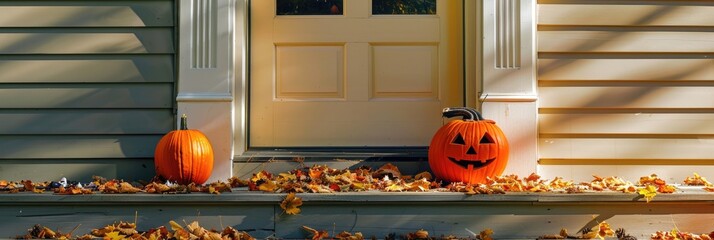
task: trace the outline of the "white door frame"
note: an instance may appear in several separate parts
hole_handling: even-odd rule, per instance
[[[179,10],[178,75],[177,111],[190,117],[189,127],[203,131],[213,143],[216,159],[213,175],[209,181],[224,180],[232,176],[232,163],[235,156],[240,156],[246,150],[247,112],[247,74],[248,0],[179,0],[177,6]],[[496,0],[474,1],[466,0],[466,47],[466,97],[468,105],[478,106],[478,99],[483,102],[482,111],[486,117],[496,120],[514,144],[506,173],[526,175],[537,170],[537,97],[535,81],[535,49],[536,0]],[[518,50],[520,62],[517,67],[495,66],[496,56],[506,51]],[[508,45],[510,49],[497,48],[496,40],[506,36],[516,39],[518,44]],[[495,20],[505,18],[518,20],[501,26],[497,29]],[[481,24],[472,22],[478,20],[474,14],[468,14],[469,10],[481,11]],[[468,85],[469,81],[482,83]]]

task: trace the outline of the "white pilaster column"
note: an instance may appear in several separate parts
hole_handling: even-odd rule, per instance
[[[535,36],[536,32],[536,0],[486,0],[483,4],[483,39],[482,43],[483,55],[482,67],[483,73],[483,84],[480,99],[483,103],[482,110],[484,117],[495,120],[505,133],[510,143],[510,157],[508,166],[504,173],[509,174],[513,173],[524,176],[537,171],[537,103],[535,62],[536,56]]]
[[[236,5],[234,0],[180,0],[179,4],[178,79],[178,90],[177,99],[178,115],[186,114],[188,118],[188,128],[197,129],[207,135],[214,149],[215,159],[213,172],[209,182],[228,179],[232,174],[233,142],[233,120],[235,64],[235,38],[234,33]]]

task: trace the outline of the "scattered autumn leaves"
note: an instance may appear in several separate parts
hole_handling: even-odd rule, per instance
[[[219,181],[203,185],[190,184],[186,185],[171,184],[160,179],[154,179],[147,183],[127,182],[115,179],[109,180],[99,177],[94,177],[92,182],[83,187],[78,185],[50,188],[50,182],[34,183],[30,180],[15,182],[0,180],[0,191],[9,193],[24,192],[42,193],[50,190],[59,195],[73,195],[90,194],[97,192],[108,194],[154,193],[159,194],[173,193],[177,194],[199,192],[217,194],[224,192],[231,192],[233,188],[247,186],[249,190],[276,193],[325,193],[371,191],[400,192],[424,192],[428,191],[449,192],[461,192],[467,194],[503,194],[507,192],[541,192],[574,193],[608,191],[628,193],[637,193],[649,202],[659,193],[673,193],[677,189],[654,174],[641,177],[636,185],[617,177],[606,177],[594,176],[590,182],[577,183],[557,177],[551,180],[545,180],[535,173],[523,178],[516,175],[506,175],[490,178],[485,184],[443,183],[433,178],[430,173],[424,172],[414,175],[403,175],[395,165],[388,163],[375,170],[365,166],[353,170],[347,169],[335,169],[322,165],[300,168],[275,175],[265,171],[256,172],[249,180],[242,180],[232,176],[227,182]],[[301,199],[293,194],[286,197],[281,205],[286,214],[292,215],[300,213]],[[694,176],[688,177],[684,181],[684,185],[701,186],[707,191],[714,191],[714,186],[703,177],[694,172]]]
[[[209,184],[201,185],[192,184],[186,185],[173,184],[159,179],[154,179],[148,183],[128,182],[116,179],[108,180],[99,176],[95,176],[91,182],[85,186],[78,185],[60,186],[54,188],[50,188],[51,182],[34,183],[30,180],[23,180],[19,182],[9,182],[5,180],[0,180],[0,191],[9,193],[26,192],[43,193],[46,191],[50,191],[56,194],[63,195],[75,195],[92,194],[96,192],[107,194],[160,193],[186,193],[199,192],[215,194],[219,194],[223,192],[231,192],[234,187],[246,186],[247,182],[238,179],[234,177],[228,180],[228,182],[218,181]]]
[[[17,236],[18,239],[66,239],[89,240],[95,239],[114,240],[122,240],[126,239],[137,240],[187,239],[198,240],[256,240],[253,237],[244,231],[239,231],[229,226],[220,231],[212,230],[208,230],[200,226],[198,222],[194,221],[183,226],[175,221],[169,221],[170,228],[162,226],[143,232],[138,231],[135,223],[121,222],[106,226],[102,228],[91,230],[91,233],[76,237],[72,237],[72,232],[65,234],[40,225],[36,225],[29,229],[27,234],[22,236]]]
[[[607,191],[638,194],[649,202],[659,193],[673,193],[677,189],[654,174],[642,177],[634,184],[617,177],[606,177],[594,176],[590,182],[577,183],[558,177],[551,180],[542,179],[538,174],[532,174],[522,178],[516,175],[506,175],[490,178],[486,184],[443,183],[435,179],[427,172],[411,175],[403,175],[397,167],[391,164],[387,164],[377,169],[362,167],[352,170],[346,169],[340,170],[321,165],[296,169],[284,173],[274,174],[264,171],[256,172],[249,180],[242,180],[234,177],[225,182],[219,181],[203,185],[190,184],[186,185],[173,184],[156,179],[146,183],[127,182],[115,179],[109,180],[95,176],[89,186],[50,187],[50,182],[35,183],[30,180],[15,182],[0,180],[0,191],[10,193],[24,192],[43,193],[49,191],[55,194],[69,195],[92,194],[96,192],[107,194],[133,194],[138,193],[161,194],[177,194],[198,192],[216,194],[231,192],[234,188],[247,186],[248,190],[275,193],[287,193],[280,205],[285,214],[292,215],[301,213],[302,199],[295,193],[324,193],[370,191],[399,192],[424,192],[428,191],[451,192],[460,192],[466,194],[503,194],[509,192],[541,192],[574,193]],[[208,230],[200,226],[197,222],[181,225],[172,221],[169,229],[163,226],[144,232],[137,231],[135,224],[122,222],[97,229],[76,239],[172,239],[255,239],[246,233],[228,227],[222,231]],[[615,237],[626,240],[634,239],[621,229],[613,231],[607,223],[602,222],[588,231],[575,236],[569,235],[564,228],[559,234],[540,236],[545,239],[578,238],[598,238]],[[332,236],[325,230],[319,230],[303,226],[306,235],[313,239],[340,239],[359,240],[364,238],[360,232],[351,233],[344,231]],[[72,232],[63,233],[35,224],[23,238],[40,238],[63,239],[71,238]],[[708,234],[699,235],[674,231],[652,233],[652,239],[712,239]],[[684,185],[693,186],[702,186],[704,190],[714,192],[714,186],[702,176],[695,173],[684,180]],[[421,229],[401,236],[402,239],[463,239],[452,236],[430,237],[426,230]],[[474,239],[492,240],[493,231],[487,229],[476,235]]]
[[[572,235],[568,233],[567,229],[562,228],[558,234],[540,236],[539,239],[599,239],[603,240],[608,237],[615,237],[617,233],[618,240],[619,239],[627,240],[625,237],[632,237],[625,233],[624,229],[618,229],[617,232],[613,230],[608,223],[603,221],[589,229],[584,230],[578,235]]]
[[[524,178],[514,175],[505,175],[487,179],[488,183],[482,184],[449,183],[445,185],[441,182],[434,179],[427,171],[413,176],[401,174],[399,170],[392,164],[387,164],[375,170],[365,167],[361,167],[354,170],[338,170],[319,165],[297,169],[275,175],[264,171],[256,172],[248,181],[249,190],[282,193],[323,193],[368,191],[373,190],[389,192],[422,192],[427,191],[460,192],[468,194],[502,194],[508,192],[551,192],[574,193],[610,191],[628,193],[636,193],[640,189],[645,189],[650,185],[654,185],[656,193],[671,193],[676,190],[674,186],[667,184],[655,174],[643,177],[635,184],[617,177],[607,177],[593,176],[593,181],[577,183],[558,177],[551,180],[546,180],[534,173]],[[702,178],[695,174],[696,179]]]
[[[458,240],[465,239],[488,240],[492,240],[493,231],[489,229],[482,231],[477,235],[472,238],[457,237],[452,235],[436,237],[430,236],[428,230],[420,229],[414,232],[410,232],[400,236],[394,234],[390,234],[380,239],[393,240],[397,239],[412,240]],[[325,240],[329,239],[344,240],[364,240],[365,238],[361,232],[357,232],[351,233],[347,231],[343,231],[331,237],[327,230],[320,230],[305,226],[301,226],[311,240]],[[370,239],[376,239],[374,236]]]

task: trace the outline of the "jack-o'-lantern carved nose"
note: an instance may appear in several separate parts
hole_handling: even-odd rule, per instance
[[[477,153],[473,147],[474,146],[470,146],[466,153],[467,154],[475,154],[473,155],[477,154]]]

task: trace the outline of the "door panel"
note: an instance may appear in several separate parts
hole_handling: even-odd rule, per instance
[[[427,146],[434,132],[443,124],[440,114],[443,107],[463,105],[461,1],[437,0],[437,15],[371,15],[371,1],[346,1],[344,3],[344,15],[296,16],[275,16],[275,1],[251,1],[251,85],[249,137],[250,147],[300,147],[411,146]]]

